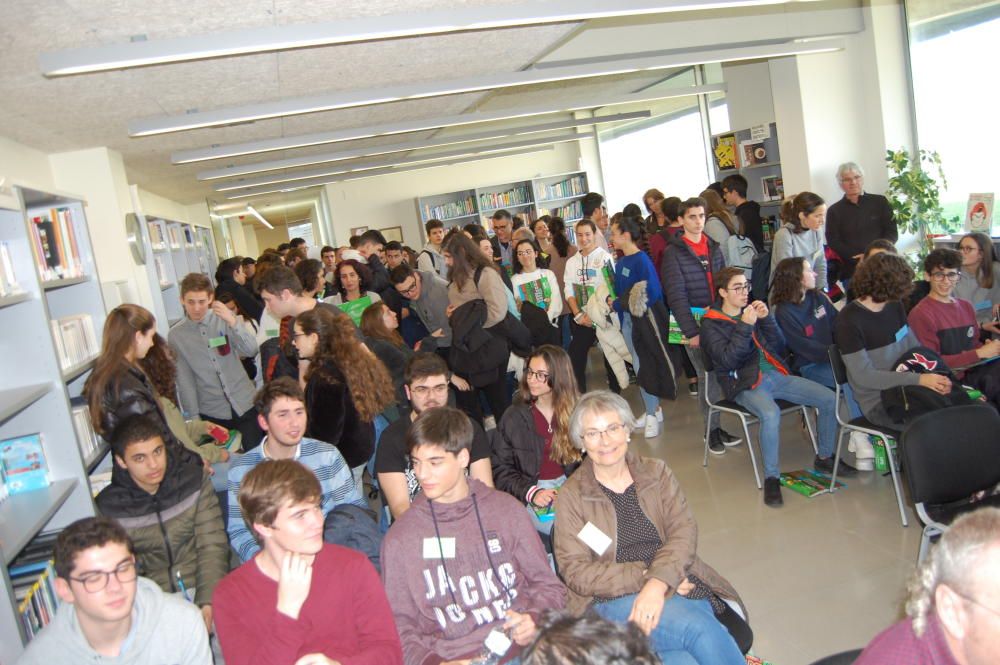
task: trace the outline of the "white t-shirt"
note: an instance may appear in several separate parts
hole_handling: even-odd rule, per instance
[[[549,269],[537,269],[529,273],[516,273],[511,276],[514,296],[517,301],[524,302],[530,302],[546,310],[549,320],[555,325],[556,320],[562,312],[562,297],[555,274]]]
[[[578,308],[582,309],[602,278],[610,285],[613,285],[614,275],[614,262],[612,256],[605,250],[596,246],[590,253],[585,256],[580,252],[567,259],[564,276],[565,296],[575,298]]]

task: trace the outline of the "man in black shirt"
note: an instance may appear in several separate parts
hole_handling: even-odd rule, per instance
[[[435,353],[417,353],[407,362],[404,378],[404,388],[411,405],[411,410],[392,423],[381,435],[376,454],[375,469],[380,487],[393,518],[397,519],[409,508],[411,500],[420,492],[420,486],[412,469],[407,451],[406,438],[413,422],[424,410],[447,405],[450,373],[444,361]],[[469,471],[470,475],[491,487],[493,483],[490,455],[490,446],[484,430],[472,420],[473,434]]]
[[[851,278],[858,262],[871,242],[877,239],[885,239],[894,243],[898,238],[898,230],[891,206],[884,196],[864,192],[864,173],[860,166],[853,162],[846,162],[838,167],[837,180],[845,196],[828,208],[826,222],[826,242],[839,256],[842,262],[841,277],[845,282]]]
[[[760,213],[760,205],[756,202],[747,200],[748,183],[745,177],[739,174],[732,174],[722,180],[723,195],[725,202],[735,208],[734,212],[742,222],[745,236],[752,241],[758,253],[764,252],[763,222]]]

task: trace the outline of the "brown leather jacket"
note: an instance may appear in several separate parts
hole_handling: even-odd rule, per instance
[[[556,523],[552,533],[554,552],[560,574],[569,590],[567,609],[579,615],[588,607],[595,596],[611,597],[639,592],[647,579],[656,578],[668,584],[668,598],[687,575],[697,576],[720,597],[738,602],[746,616],[746,609],[734,588],[717,572],[698,558],[696,553],[697,527],[680,487],[672,472],[662,460],[645,458],[627,453],[626,462],[635,484],[641,509],[654,525],[663,543],[647,570],[643,562],[616,563],[618,528],[615,509],[596,481],[592,460],[588,457],[559,491],[555,505]],[[579,538],[578,534],[589,521],[613,541],[600,556]]]

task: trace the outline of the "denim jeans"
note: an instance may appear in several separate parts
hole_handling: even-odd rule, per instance
[[[540,533],[550,535],[555,520],[549,515],[550,519],[541,520],[535,512],[531,505],[526,505],[526,509],[535,528]],[[539,480],[534,484],[543,489],[560,488],[566,480],[565,475],[558,478],[546,480]]]
[[[836,390],[836,382],[833,373],[832,366],[828,363],[813,363],[800,367],[800,373],[802,377],[828,387],[832,390]],[[846,384],[842,387],[845,404],[846,403],[850,419],[860,418],[863,414],[854,397],[853,392],[849,384]]]
[[[632,366],[638,377],[640,367],[639,358],[635,350],[632,335],[633,324],[631,315],[627,313],[622,316],[621,331],[632,359]],[[648,393],[640,387],[640,394],[644,403],[647,415],[655,415],[659,407],[659,398]]]
[[[779,433],[781,414],[775,400],[782,399],[793,403],[819,408],[818,439],[818,450],[821,457],[830,457],[834,451],[837,426],[835,410],[835,394],[826,387],[802,377],[782,374],[776,371],[764,372],[760,382],[756,388],[743,390],[733,399],[760,419],[760,435],[765,475],[768,479],[780,477],[779,458]]]
[[[716,618],[707,599],[693,600],[675,594],[665,601],[659,622],[649,636],[651,646],[663,663],[675,665],[745,665],[746,661],[727,630]],[[623,623],[627,621],[636,597],[635,593],[612,601],[594,604],[594,610],[604,618],[617,623]]]

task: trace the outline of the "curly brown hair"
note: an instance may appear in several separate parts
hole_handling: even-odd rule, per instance
[[[372,355],[355,336],[355,327],[349,317],[336,315],[324,307],[316,307],[296,317],[295,323],[306,334],[317,334],[318,342],[305,379],[309,380],[315,370],[328,362],[336,366],[344,375],[355,407],[363,422],[371,422],[388,406],[395,402],[395,393],[391,377],[384,364]]]
[[[341,272],[343,268],[348,267],[353,268],[359,279],[359,293],[363,296],[369,289],[373,281],[372,273],[369,267],[354,259],[346,259],[337,264],[334,274],[333,287],[342,297],[346,302],[347,296],[346,291],[342,285],[341,278]]]
[[[781,260],[775,268],[770,294],[770,304],[774,306],[784,303],[798,304],[804,299],[804,291],[802,282],[806,261],[801,257],[791,257]]]
[[[158,396],[168,398],[175,406],[179,406],[176,386],[177,370],[175,361],[171,350],[167,342],[158,332],[153,339],[153,345],[149,350],[144,358],[139,361],[140,366],[146,374]]]
[[[905,298],[912,291],[915,274],[904,258],[891,253],[879,253],[865,260],[859,264],[850,284],[856,298],[870,297],[876,304]]]

